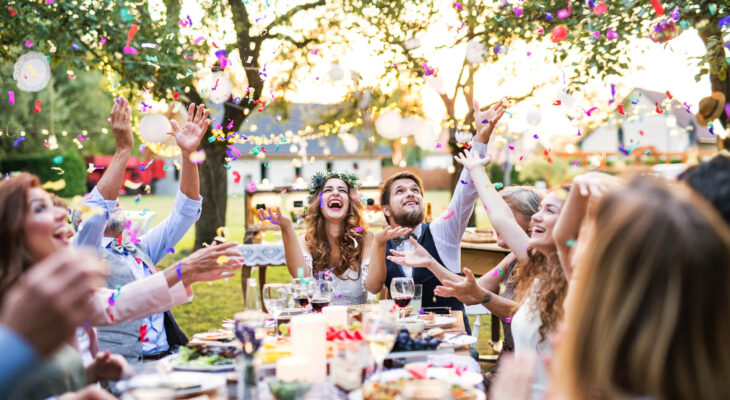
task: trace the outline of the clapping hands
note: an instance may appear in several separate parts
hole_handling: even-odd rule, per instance
[[[196,113],[195,104],[190,104],[188,111],[186,124],[181,129],[175,120],[170,120],[175,135],[176,141],[184,156],[186,156],[196,151],[210,123],[208,119],[209,112],[203,104],[198,105]]]

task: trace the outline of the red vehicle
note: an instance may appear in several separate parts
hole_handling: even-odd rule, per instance
[[[166,175],[164,168],[165,164],[163,160],[156,159],[143,161],[135,157],[130,157],[128,161],[124,176],[125,184],[128,180],[133,183],[141,183],[139,189],[132,190],[123,185],[120,194],[134,194],[140,191],[144,190],[145,185],[153,185],[156,180],[164,178]],[[113,156],[109,155],[101,155],[97,156],[85,157],[86,164],[93,163],[95,170],[87,175],[87,186],[89,191],[95,186],[110,163]]]

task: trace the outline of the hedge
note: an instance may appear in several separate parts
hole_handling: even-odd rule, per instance
[[[21,155],[14,155],[0,160],[0,170],[3,174],[24,171],[37,175],[42,183],[64,179],[66,184],[62,190],[58,191],[48,190],[62,197],[71,197],[77,195],[82,195],[87,191],[86,182],[87,174],[85,162],[78,152],[69,152],[64,154],[56,153],[52,153]],[[57,167],[63,170],[63,174],[57,169],[51,167]],[[60,161],[58,164],[53,161]]]

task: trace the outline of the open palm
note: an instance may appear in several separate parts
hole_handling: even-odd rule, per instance
[[[170,120],[175,135],[176,141],[182,152],[188,154],[196,151],[205,133],[210,122],[208,119],[209,112],[203,104],[199,105],[196,113],[195,104],[190,104],[186,123],[181,130],[175,120]]]
[[[392,249],[389,251],[393,254],[387,257],[391,261],[396,263],[396,264],[413,267],[428,267],[433,260],[433,258],[424,247],[423,247],[412,237],[409,239],[414,248],[414,251],[406,253]]]
[[[487,110],[483,111],[480,110],[478,101],[474,100],[474,117],[478,134],[485,134],[489,136],[504,113],[505,107],[503,101],[499,101]]]
[[[463,165],[470,172],[476,169],[484,169],[485,166],[491,162],[491,155],[487,155],[485,158],[481,158],[476,152],[471,152],[468,150],[464,150],[463,152],[454,157],[455,161]]]

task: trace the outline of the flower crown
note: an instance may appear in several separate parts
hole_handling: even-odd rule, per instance
[[[356,190],[360,188],[359,179],[356,174],[330,171],[324,172],[317,172],[312,178],[310,183],[309,188],[310,197],[322,189],[323,186],[328,179],[335,178],[345,181],[348,185]]]

